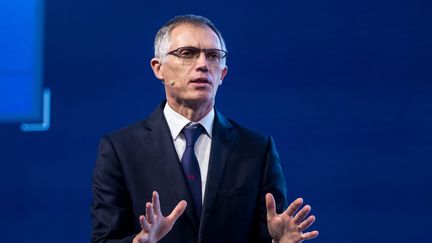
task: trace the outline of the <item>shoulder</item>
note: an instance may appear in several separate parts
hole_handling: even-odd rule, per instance
[[[267,140],[271,137],[268,135],[257,131],[240,124],[235,121],[231,119],[227,119],[230,121],[237,133],[243,137],[254,140],[259,140],[259,141],[263,140]]]
[[[165,119],[162,113],[162,105],[161,105],[153,111],[149,116],[144,119],[115,130],[104,135],[114,141],[123,141],[128,140],[141,139],[147,135],[151,130],[158,129],[163,126],[164,123],[166,123]]]
[[[237,144],[241,144],[247,146],[251,148],[258,148],[266,147],[272,143],[272,138],[268,135],[245,126],[240,124],[234,120],[226,117],[218,112],[219,123],[220,122],[225,125],[229,131],[233,134],[233,138],[235,139]]]
[[[142,133],[148,130],[145,127],[146,120],[141,120],[117,129],[110,132],[106,134],[106,136],[114,139],[118,139],[124,137],[128,137],[136,135],[138,133]]]

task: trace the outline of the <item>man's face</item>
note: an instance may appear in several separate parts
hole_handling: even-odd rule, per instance
[[[198,57],[191,62],[186,63],[183,59],[175,55],[166,55],[163,62],[157,58],[152,59],[151,64],[156,76],[165,82],[165,86],[166,96],[169,104],[193,106],[208,105],[213,106],[217,90],[227,72],[227,68],[224,62],[218,63],[208,60],[204,52],[201,52]],[[197,26],[189,24],[184,24],[178,26],[171,31],[170,36],[170,46],[168,52],[175,50],[180,47],[193,47],[201,49],[222,49],[219,39],[212,29],[206,26]]]

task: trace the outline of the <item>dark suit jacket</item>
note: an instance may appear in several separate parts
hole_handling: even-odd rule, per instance
[[[239,126],[216,111],[215,116],[207,181],[201,219],[197,220],[192,207],[192,202],[179,160],[175,150],[167,123],[163,114],[164,102],[146,120],[104,136],[101,140],[93,178],[93,199],[92,206],[93,228],[92,242],[130,242],[140,230],[139,215],[144,214],[146,202],[151,202],[152,191],[159,191],[162,213],[167,216],[180,200],[184,199],[189,203],[184,214],[178,219],[173,228],[160,242],[173,242],[184,243],[271,242],[266,223],[265,193],[270,192],[274,194],[279,212],[286,207],[286,186],[278,155],[272,139]]]

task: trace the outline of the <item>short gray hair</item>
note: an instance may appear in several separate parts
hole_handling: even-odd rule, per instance
[[[197,26],[207,26],[213,30],[218,37],[221,45],[222,50],[227,51],[225,43],[223,38],[220,32],[210,20],[202,16],[187,14],[189,15],[183,15],[175,17],[170,20],[160,28],[155,37],[154,46],[154,54],[156,58],[163,60],[165,55],[168,51],[170,43],[170,32],[176,27],[183,24],[189,24]]]

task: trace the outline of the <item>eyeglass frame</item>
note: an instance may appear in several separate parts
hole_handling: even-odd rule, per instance
[[[179,47],[173,50],[166,53],[166,55],[172,55],[184,61],[187,60],[191,60],[191,63],[189,64],[195,63],[193,62],[200,56],[201,52],[204,52],[206,59],[209,59],[207,55],[208,55],[208,52],[213,51],[217,51],[223,54],[218,62],[215,62],[215,64],[221,64],[223,59],[227,57],[228,53],[227,51],[221,49],[213,48],[199,48],[191,46],[186,46],[182,47]],[[196,51],[200,50],[198,51],[196,55],[190,58],[184,57],[181,56],[178,52],[183,49],[190,49]]]

